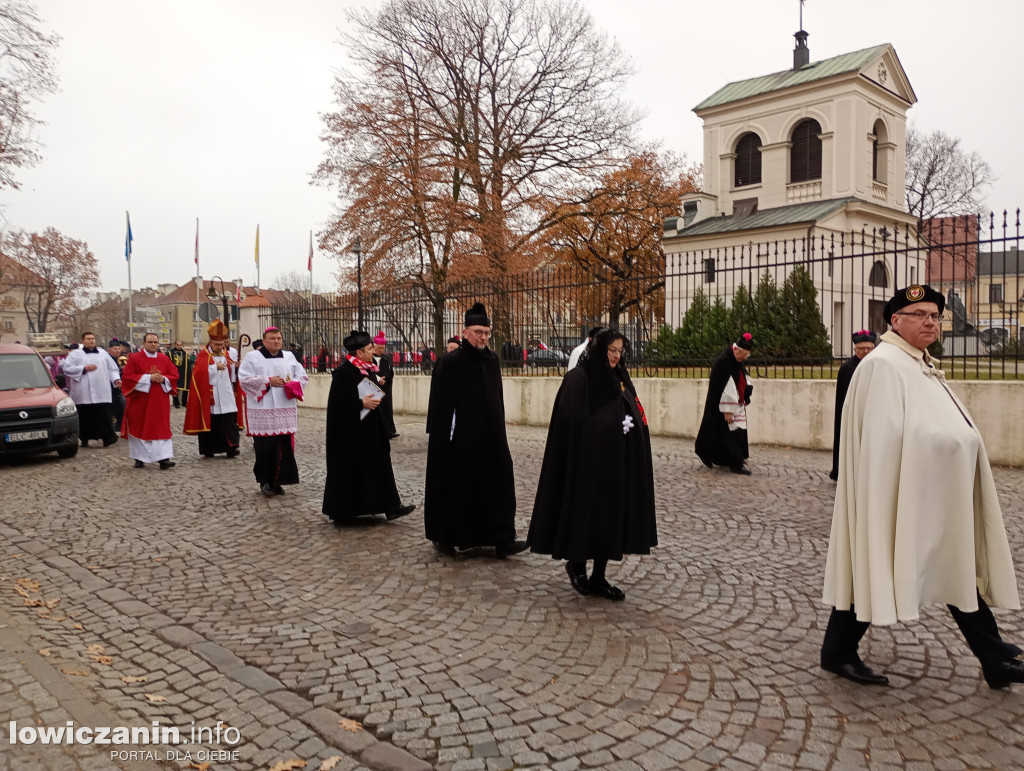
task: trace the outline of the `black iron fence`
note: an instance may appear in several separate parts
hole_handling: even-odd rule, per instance
[[[1019,210],[1014,214],[944,218],[925,222],[920,232],[895,225],[868,232],[821,232],[814,227],[804,237],[674,253],[670,244],[662,261],[650,270],[591,271],[572,265],[545,266],[524,274],[492,276],[446,285],[440,293],[415,278],[395,287],[363,287],[363,327],[372,334],[383,331],[387,337],[386,353],[400,369],[428,372],[450,336],[462,334],[464,311],[477,301],[484,303],[492,320],[492,344],[509,373],[546,375],[564,371],[569,353],[595,325],[615,325],[631,339],[630,369],[648,376],[697,377],[705,376],[712,359],[743,331],[751,331],[756,344],[749,365],[761,377],[829,378],[852,351],[851,333],[863,329],[886,331],[882,308],[896,287],[928,282],[947,298],[940,339],[932,348],[949,377],[968,379],[1024,378],[1024,337],[1020,315],[1024,308],[1024,261],[1019,252],[1021,238]],[[301,347],[311,370],[323,350],[336,362],[347,331],[358,325],[359,305],[355,291],[331,296],[306,297],[261,311],[261,323],[280,326],[287,340]]]

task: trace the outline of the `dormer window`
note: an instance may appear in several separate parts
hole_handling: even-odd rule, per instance
[[[761,143],[760,137],[754,133],[747,133],[741,137],[736,147],[735,160],[734,188],[755,184],[760,184],[762,180],[762,163],[760,147]]]
[[[791,135],[790,166],[790,182],[794,183],[822,179],[822,156],[821,127],[819,123],[812,119],[806,119],[798,124],[794,129]]]

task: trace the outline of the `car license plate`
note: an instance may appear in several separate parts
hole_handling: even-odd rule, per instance
[[[8,433],[6,436],[6,441],[10,443],[15,442],[36,440],[48,438],[48,430],[37,430],[35,431],[28,431],[13,433]]]

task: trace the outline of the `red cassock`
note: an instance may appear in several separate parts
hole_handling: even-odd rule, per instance
[[[209,366],[216,363],[210,350],[204,347],[198,354],[192,372],[184,424],[184,433],[192,435],[209,431],[211,426],[211,407],[214,403],[213,387],[209,379]],[[244,429],[244,409],[241,389],[236,379],[237,363],[225,352],[229,374],[233,380],[232,386],[236,410],[236,422],[239,429]]]
[[[144,440],[155,440],[170,439],[172,435],[170,427],[170,403],[169,394],[164,392],[162,385],[152,384],[148,393],[134,390],[143,375],[161,373],[169,382],[172,394],[176,393],[178,370],[164,353],[158,353],[155,358],[149,358],[143,350],[130,355],[122,373],[122,390],[127,402],[121,432],[123,438],[133,437]]]

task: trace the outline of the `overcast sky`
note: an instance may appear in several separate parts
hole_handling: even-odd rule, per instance
[[[196,272],[193,260],[196,218],[200,221],[200,267],[203,274],[255,283],[254,238],[259,223],[263,287],[284,271],[305,270],[310,230],[320,229],[331,213],[332,191],[308,184],[321,156],[319,113],[332,110],[331,82],[344,57],[337,34],[346,24],[345,9],[380,4],[350,0],[177,0],[170,4],[121,0],[35,0],[46,27],[64,38],[56,54],[62,89],[39,106],[43,162],[20,175],[22,190],[0,193],[6,227],[40,231],[48,226],[87,242],[99,261],[104,289],[128,286],[124,251],[125,211],[130,211],[134,238],[133,287],[185,282]],[[897,2],[890,0],[808,0],[803,13],[813,61],[887,42],[893,44],[919,100],[908,116],[924,132],[942,128],[989,161],[999,179],[986,201],[990,209],[1024,206],[1024,160],[1018,135],[1022,108],[1017,92],[1024,5],[1020,0]],[[637,67],[626,96],[647,113],[643,133],[697,162],[702,160],[701,125],[691,108],[725,83],[790,68],[799,11],[799,0],[636,0],[585,0],[598,25],[616,38]],[[336,263],[317,251],[313,276],[319,285],[329,285]]]

